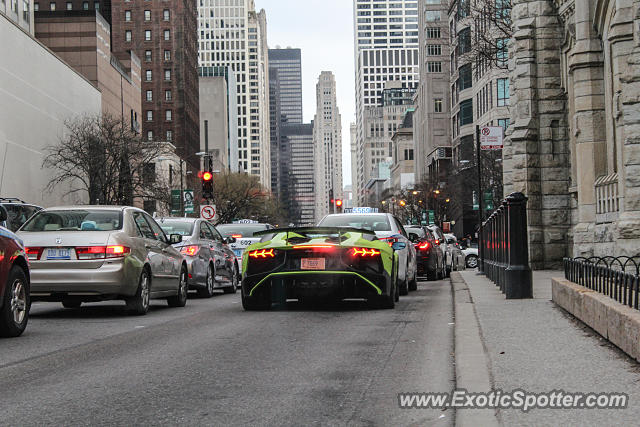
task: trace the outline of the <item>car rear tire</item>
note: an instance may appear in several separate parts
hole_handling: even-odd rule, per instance
[[[407,265],[405,272],[405,276],[400,284],[399,288],[399,292],[401,296],[405,296],[408,295],[409,289],[409,280],[406,275],[409,269]]]
[[[144,315],[148,312],[150,303],[150,284],[151,282],[150,275],[147,269],[143,269],[139,282],[138,288],[134,296],[126,299],[126,305],[131,314],[138,315]]]
[[[30,297],[29,282],[25,272],[21,267],[14,265],[9,272],[8,279],[6,284],[2,307],[0,311],[0,336],[5,337],[16,337],[22,334],[26,328],[28,321],[30,306]]]
[[[236,265],[234,264],[232,277],[231,282],[231,286],[229,287],[224,288],[223,291],[226,294],[235,294],[236,292],[238,279],[238,271]]]
[[[270,294],[261,297],[257,296],[250,297],[245,295],[244,290],[241,290],[241,297],[243,309],[247,311],[269,310],[271,307],[271,303]]]
[[[188,275],[187,271],[186,266],[183,265],[181,269],[177,294],[171,297],[167,298],[167,302],[170,307],[184,307],[186,304],[188,296]]]
[[[210,263],[207,270],[207,275],[206,279],[205,288],[200,288],[197,292],[199,297],[206,298],[210,298],[213,296],[214,292],[215,280],[215,276],[213,268]]]
[[[62,303],[62,305],[64,308],[71,309],[79,308],[82,304],[82,302],[81,301],[73,300],[63,300]]]
[[[477,267],[478,265],[478,257],[475,255],[470,255],[466,257],[465,262],[466,267],[469,268],[473,269]]]
[[[409,283],[408,290],[411,291],[417,291],[417,272]]]

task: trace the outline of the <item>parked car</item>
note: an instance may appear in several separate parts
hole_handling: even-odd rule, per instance
[[[185,257],[187,262],[189,288],[197,291],[201,297],[212,297],[215,289],[221,289],[225,293],[235,293],[239,282],[239,265],[233,252],[226,243],[234,242],[235,238],[224,239],[213,225],[203,219],[183,218],[165,218],[157,220],[166,234],[179,234],[183,236],[183,241],[174,245]]]
[[[154,219],[141,209],[130,207],[98,206],[71,206],[50,208],[39,211],[20,228],[17,234],[25,243],[25,250],[31,265],[31,300],[60,301],[65,308],[78,308],[82,303],[116,299],[125,300],[130,311],[136,314],[147,314],[151,298],[165,298],[171,307],[184,307],[187,299],[187,264],[183,255],[171,245],[182,242],[182,235],[174,234],[168,238]]]
[[[444,255],[440,246],[435,244],[435,240],[430,230],[424,226],[418,225],[405,225],[404,227],[408,234],[416,249],[417,271],[419,276],[426,276],[429,281],[443,279],[445,272]]]
[[[42,210],[42,207],[35,205],[26,203],[20,199],[14,198],[0,198],[0,205],[6,209],[7,216],[6,220],[0,221],[0,226],[4,227],[13,232],[17,231],[31,216],[40,210]]]
[[[475,269],[478,265],[478,250],[477,243],[471,243],[472,246],[462,247],[462,251],[465,257],[465,266],[468,268]]]
[[[239,265],[241,265],[242,259],[242,255],[247,246],[260,241],[260,237],[253,237],[254,233],[275,228],[271,225],[262,223],[246,223],[242,223],[220,224],[215,227],[223,237],[236,239],[234,241],[230,241],[229,244],[235,255]]]
[[[408,238],[408,234],[397,218],[388,213],[368,213],[360,214],[348,213],[346,214],[331,214],[324,217],[318,224],[319,227],[347,227],[374,231],[378,239],[386,242],[391,246],[397,242],[404,243],[404,247],[398,250],[399,258],[398,276],[399,290],[400,295],[407,295],[409,290],[413,290],[417,289],[417,276],[416,253],[415,247]]]
[[[14,233],[4,227],[0,227],[0,337],[16,337],[22,334],[26,328],[28,321],[30,305],[30,297],[29,266],[22,242]],[[0,221],[7,221],[7,211],[0,206]]]
[[[451,251],[453,260],[453,271],[463,270],[466,266],[465,261],[465,256],[462,251],[461,246],[457,239],[455,235],[451,234],[444,234],[448,245]]]
[[[454,268],[454,259],[452,249],[447,242],[446,238],[443,233],[441,229],[436,225],[428,225],[427,228],[431,231],[434,236],[436,240],[436,244],[441,247],[445,256],[445,277],[449,277],[450,273]]]

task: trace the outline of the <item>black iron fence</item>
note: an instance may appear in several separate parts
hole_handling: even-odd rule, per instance
[[[600,293],[606,295],[622,304],[638,309],[639,305],[640,263],[640,256],[632,257],[622,256],[618,257],[607,256],[603,257],[592,257],[564,258],[565,279]]]
[[[529,266],[527,224],[527,215],[526,211],[527,197],[520,193],[511,193],[482,225],[481,232],[481,243],[479,249],[479,271],[483,272],[498,286],[508,299],[533,298],[532,281],[532,273]]]

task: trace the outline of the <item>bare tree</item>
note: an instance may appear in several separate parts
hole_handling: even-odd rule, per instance
[[[64,182],[69,182],[72,188],[66,194],[87,192],[90,204],[115,204],[132,205],[135,198],[159,200],[167,205],[170,201],[170,186],[163,177],[150,177],[148,173],[148,165],[154,164],[161,156],[173,154],[172,146],[164,143],[144,141],[125,121],[108,115],[95,115],[75,118],[65,122],[66,133],[56,144],[45,148],[47,153],[42,166],[55,171],[46,189],[52,189]]]

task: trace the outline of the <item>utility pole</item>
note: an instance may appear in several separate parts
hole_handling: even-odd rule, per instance
[[[183,172],[183,161],[181,157],[179,162],[180,166],[180,197],[181,217],[185,217],[184,195],[184,191]]]
[[[478,198],[478,250],[479,254],[478,261],[478,270],[480,273],[484,273],[484,264],[483,266],[484,259],[483,222],[483,205],[482,182],[481,163],[480,132],[480,126],[476,124],[476,142],[478,186],[477,184]]]

